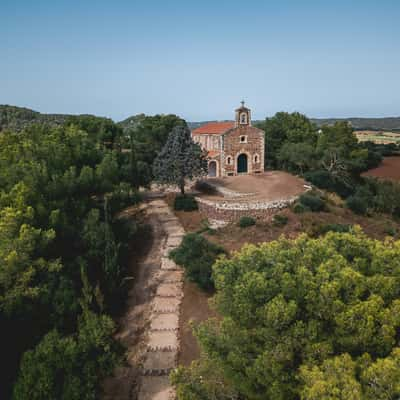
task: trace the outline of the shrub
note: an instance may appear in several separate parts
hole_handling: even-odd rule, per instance
[[[256,222],[254,218],[248,216],[245,216],[241,217],[238,223],[239,227],[244,228],[252,226],[256,224]]]
[[[225,250],[221,247],[210,242],[201,235],[194,233],[190,233],[185,235],[180,246],[170,252],[170,258],[172,259],[178,264],[184,267],[187,278],[196,283],[201,288],[205,290],[212,290],[214,286],[212,278],[212,266],[219,255],[226,254]]]
[[[311,211],[316,212],[323,211],[325,207],[325,203],[323,199],[320,197],[314,194],[310,193],[306,193],[302,195],[301,195],[299,199],[300,204],[310,209]]]
[[[174,204],[174,209],[178,211],[193,211],[198,210],[198,205],[196,200],[194,196],[188,195],[178,195],[175,197]]]
[[[305,212],[310,211],[310,209],[302,204],[298,202],[294,205],[293,210],[294,213],[300,214]]]
[[[273,225],[276,226],[284,226],[286,225],[288,221],[288,217],[284,215],[280,214],[276,214],[278,215],[274,215],[273,220]]]
[[[346,206],[355,213],[361,215],[365,215],[367,212],[368,207],[367,202],[365,198],[360,196],[354,195],[355,196],[350,196],[346,201]]]
[[[214,195],[218,193],[218,192],[215,186],[203,180],[198,180],[195,184],[195,190],[196,190],[205,194]]]
[[[325,224],[320,227],[320,234],[325,234],[323,233],[331,232],[346,233],[351,231],[352,227],[352,225],[350,224],[341,224],[333,223],[331,224]]]
[[[385,234],[386,234],[390,236],[395,236],[397,232],[397,228],[392,225],[387,225],[384,230]]]
[[[319,188],[324,189],[332,189],[334,185],[333,179],[331,175],[328,171],[324,170],[318,170],[316,171],[311,171],[304,174],[305,179],[313,184]]]
[[[304,174],[304,178],[320,189],[328,190],[336,193],[342,197],[346,197],[353,194],[353,190],[350,184],[348,182],[347,184],[342,180],[336,177],[333,177],[331,173],[325,170],[318,170],[316,171],[311,171]]]

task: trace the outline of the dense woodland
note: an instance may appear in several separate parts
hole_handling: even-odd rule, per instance
[[[84,115],[66,117],[56,123],[10,124],[10,115],[0,135],[0,307],[2,369],[1,398],[26,399],[98,399],[100,383],[123,360],[124,352],[113,339],[115,328],[113,317],[122,310],[130,274],[127,261],[131,253],[136,251],[134,238],[142,228],[136,220],[119,218],[119,211],[141,201],[138,189],[157,181],[182,184],[182,176],[195,176],[205,171],[204,158],[192,145],[185,121],[174,115],[136,116],[117,124],[109,119]],[[284,400],[349,399],[392,399],[400,395],[400,352],[399,348],[400,316],[400,243],[388,240],[384,243],[370,239],[356,228],[346,233],[332,233],[312,239],[304,235],[296,240],[281,239],[258,247],[249,246],[233,256],[197,237],[187,238],[173,256],[203,289],[216,291],[214,303],[221,318],[205,323],[195,330],[202,349],[202,358],[189,368],[179,368],[173,375],[180,400],[215,399]],[[398,184],[362,178],[362,172],[379,164],[384,156],[399,151],[395,145],[379,146],[369,143],[358,143],[351,126],[346,121],[320,128],[303,114],[282,112],[258,124],[266,133],[266,166],[302,175],[320,189],[337,193],[355,213],[375,215],[384,213],[400,218],[400,188]],[[311,209],[318,203],[310,197],[304,209]],[[178,163],[182,166],[183,175],[173,167]]]
[[[138,186],[149,184],[152,178],[152,161],[173,127],[185,122],[174,116],[140,117],[140,125],[133,131],[124,131],[110,120],[88,116],[68,117],[65,123],[57,127],[47,124],[33,125],[21,131],[3,131],[0,135],[0,307],[2,370],[0,398],[29,399],[96,399],[100,380],[110,373],[124,355],[112,337],[115,325],[111,317],[122,308],[126,289],[127,261],[131,239],[139,228],[135,221],[126,221],[116,216],[120,210],[139,201]]]

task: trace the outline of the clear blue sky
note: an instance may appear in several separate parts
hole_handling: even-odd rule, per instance
[[[232,119],[232,111],[243,97],[252,109],[254,118],[262,118],[281,110],[302,112],[314,117],[343,116],[400,116],[400,0],[394,0],[280,0],[272,1],[200,0],[196,1],[160,0],[95,0],[0,0],[0,103],[24,106],[43,112],[76,113],[91,113],[119,120],[136,113],[176,113],[189,120]]]

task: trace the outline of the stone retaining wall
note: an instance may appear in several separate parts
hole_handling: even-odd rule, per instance
[[[297,200],[298,196],[284,200],[280,200],[268,202],[258,201],[240,202],[235,202],[221,201],[215,202],[196,197],[200,211],[206,215],[209,219],[227,221],[232,222],[237,220],[244,216],[250,216],[257,219],[267,219],[283,209],[291,205]]]

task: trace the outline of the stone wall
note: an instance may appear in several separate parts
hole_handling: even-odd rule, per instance
[[[240,154],[246,154],[248,159],[248,173],[260,172],[264,172],[264,132],[261,130],[251,126],[240,126],[232,130],[225,134],[223,140],[224,158],[222,161],[222,175],[225,176],[229,174],[236,174],[237,170],[237,159]],[[231,163],[227,164],[227,157],[231,157]],[[245,137],[246,142],[241,142],[240,137]],[[255,160],[255,156],[257,156],[257,161]]]
[[[268,202],[264,201],[235,202],[221,201],[216,202],[196,197],[199,206],[199,210],[211,220],[219,220],[233,222],[244,216],[250,216],[254,218],[263,220],[269,218],[281,210],[292,204],[297,200],[298,196],[287,199]]]

